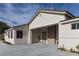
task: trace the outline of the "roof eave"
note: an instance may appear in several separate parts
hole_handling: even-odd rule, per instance
[[[55,11],[64,12],[66,13],[62,15],[67,15],[71,17],[73,17],[75,16],[70,13],[71,12],[65,11],[55,10],[43,9],[39,9],[34,15],[34,17],[33,15],[28,24],[30,24],[37,15],[41,12],[46,11]],[[42,11],[42,10],[43,10],[44,11]]]

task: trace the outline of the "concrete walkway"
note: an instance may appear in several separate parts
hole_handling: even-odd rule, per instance
[[[0,56],[79,56],[79,54],[72,53],[63,51],[56,49],[58,48],[53,45],[43,44],[38,43],[34,44],[29,44],[15,45],[10,45],[0,42]]]

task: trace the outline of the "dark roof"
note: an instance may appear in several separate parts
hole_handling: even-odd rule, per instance
[[[27,24],[19,25],[12,27],[13,28],[19,27],[22,26],[28,25],[28,22]]]
[[[10,28],[14,28],[27,25],[29,24],[22,24],[24,25],[19,25],[12,27],[11,27],[4,32],[7,32]]]
[[[60,21],[61,22],[62,22],[74,19],[79,18],[79,16],[75,16],[77,17],[72,17],[72,18]]]
[[[64,10],[60,10],[56,9],[58,10],[54,9],[38,9],[41,10],[52,11],[64,12],[65,12],[69,14],[74,17],[75,16],[68,11]]]
[[[71,15],[71,16],[75,17],[73,14],[68,11],[65,12]]]

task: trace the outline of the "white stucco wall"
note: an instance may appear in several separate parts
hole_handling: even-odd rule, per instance
[[[66,18],[66,16],[64,15],[57,14],[53,14],[53,12],[56,13],[55,11],[52,11],[52,13],[44,13],[40,12],[35,18],[29,25],[29,31],[28,42],[31,43],[32,43],[32,33],[31,29],[34,29],[43,27],[56,24],[60,22],[61,20],[65,20]],[[60,11],[59,13],[61,13]],[[58,13],[58,12],[57,11],[57,13]]]
[[[69,23],[61,25],[61,23],[69,22],[72,21],[79,20],[79,18],[75,18],[77,19],[74,19],[67,21],[59,23],[59,47],[62,47],[64,45],[65,48],[69,50],[72,48],[76,50],[76,47],[79,43],[79,29],[72,30],[71,27],[71,23]]]
[[[35,19],[29,24],[29,29],[32,29],[41,27],[51,25],[59,23],[59,21],[67,19],[65,17],[65,15],[56,14],[46,13],[41,13],[43,12],[39,13]]]
[[[14,33],[14,29],[11,30],[4,33],[4,36],[5,42],[10,42],[8,43],[14,44]],[[12,31],[13,32],[12,36],[13,34],[13,38],[8,38],[8,32],[10,33]],[[6,34],[7,32],[7,36]],[[9,36],[11,37],[11,35]]]
[[[24,25],[26,26],[23,26],[15,28],[14,33],[15,34],[14,37],[15,37],[14,42],[16,44],[21,44],[28,43],[28,25]],[[22,30],[23,32],[23,38],[21,39],[16,38],[16,31],[18,30]]]
[[[4,35],[5,41],[10,43],[13,44],[21,44],[28,43],[28,32],[29,30],[28,25],[24,25],[24,26],[15,27],[15,28],[7,30]],[[22,30],[23,32],[23,38],[21,39],[17,39],[16,36],[16,31],[18,30]],[[13,38],[8,38],[8,33],[6,37],[6,33],[9,32],[11,32],[9,31],[13,31]],[[11,34],[10,35],[11,37]]]

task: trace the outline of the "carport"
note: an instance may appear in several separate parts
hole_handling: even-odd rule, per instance
[[[38,42],[42,43],[53,44],[58,44],[58,41],[59,37],[58,39],[59,35],[59,22],[64,19],[65,19],[64,12],[58,11],[54,11],[48,10],[50,11],[46,10],[39,10],[32,18],[30,23],[29,24],[29,31],[28,42],[31,43],[40,43]]]
[[[54,24],[56,25],[46,26],[39,28],[34,29],[30,30],[32,31],[32,43],[40,43],[53,44],[58,44],[58,24]]]

